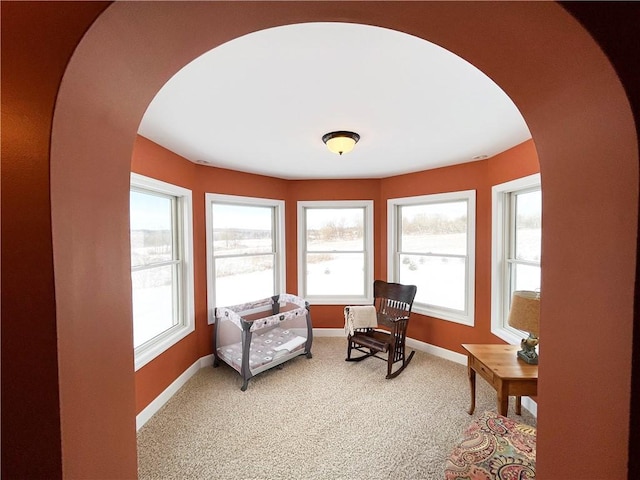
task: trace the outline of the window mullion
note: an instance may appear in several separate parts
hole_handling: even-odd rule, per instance
[[[304,254],[307,255],[311,255],[324,254],[329,255],[334,254],[338,255],[343,254],[357,254],[364,255],[368,252],[364,251],[358,251],[354,250],[348,251],[342,251],[332,250],[330,251],[308,251]]]
[[[512,258],[508,258],[506,261],[511,264],[515,264],[529,266],[538,267],[540,266],[540,262],[528,260],[523,260]]]
[[[465,254],[438,253],[430,252],[426,253],[422,252],[410,251],[403,251],[399,254],[406,255],[418,256],[429,257],[442,257],[453,258],[468,259],[469,256]]]
[[[146,270],[167,266],[180,264],[182,260],[169,260],[162,262],[156,262],[148,264],[140,265],[136,266],[132,266],[132,272],[136,272]]]
[[[273,251],[269,251],[267,252],[244,253],[232,254],[214,254],[214,259],[223,259],[242,258],[246,258],[256,256],[265,256],[270,255],[274,256],[278,253]]]

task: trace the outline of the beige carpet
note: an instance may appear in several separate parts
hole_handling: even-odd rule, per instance
[[[279,368],[267,371],[250,380],[247,392],[240,392],[241,380],[239,374],[228,366],[202,368],[138,433],[139,479],[405,479],[442,479],[445,459],[467,425],[486,410],[496,410],[495,392],[478,376],[476,411],[472,418],[466,413],[469,403],[469,390],[466,367],[422,352],[417,352],[408,368],[397,378],[385,381],[386,363],[373,358],[357,363],[345,362],[346,339],[321,337],[314,339],[312,359],[300,356]],[[524,408],[522,418],[513,413],[514,402],[512,398],[509,416],[535,426],[535,419]]]

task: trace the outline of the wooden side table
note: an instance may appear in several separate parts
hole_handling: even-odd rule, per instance
[[[538,366],[528,364],[517,357],[517,352],[521,347],[513,345],[461,344],[468,354],[468,374],[471,392],[471,403],[468,413],[472,415],[475,409],[476,385],[476,371],[497,391],[497,403],[498,411],[502,416],[507,416],[509,396],[516,396],[516,414],[521,415],[521,396],[533,396],[537,395]]]

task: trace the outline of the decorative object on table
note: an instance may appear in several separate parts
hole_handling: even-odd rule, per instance
[[[407,358],[405,350],[406,333],[412,306],[417,290],[416,286],[385,282],[377,279],[374,283],[374,312],[370,310],[359,310],[359,319],[354,318],[350,321],[369,321],[383,327],[379,329],[371,326],[353,329],[353,333],[348,332],[348,349],[346,361],[360,361],[373,356],[387,361],[387,379],[393,378],[403,371],[414,356],[413,350]],[[349,330],[349,317],[354,315],[353,307],[347,306],[345,310],[345,328]],[[352,358],[352,350],[357,350],[365,355]],[[393,365],[401,361],[401,366],[392,372]],[[371,320],[369,313],[375,313],[376,318],[375,323]],[[386,358],[376,355],[379,353],[387,353]]]
[[[508,321],[509,325],[515,328],[529,333],[528,338],[521,340],[521,350],[517,352],[518,357],[527,363],[532,364],[538,364],[538,354],[535,349],[539,342],[539,323],[540,301],[540,293],[533,291],[514,291]]]

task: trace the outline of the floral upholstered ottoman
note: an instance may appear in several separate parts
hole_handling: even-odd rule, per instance
[[[445,471],[445,480],[522,480],[535,478],[536,428],[522,424],[493,412],[486,412],[471,424],[464,433],[463,439],[453,450],[446,462]]]

